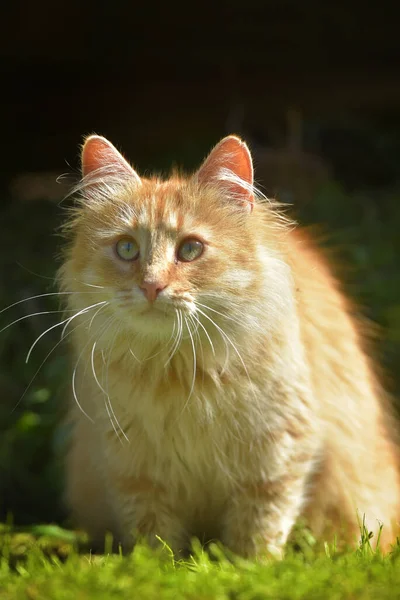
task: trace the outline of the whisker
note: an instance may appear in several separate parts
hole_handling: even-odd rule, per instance
[[[75,281],[83,285],[87,285],[85,286],[101,289],[106,289],[105,286],[95,285],[97,284],[92,284],[85,282],[80,281],[75,279]],[[89,293],[88,291],[87,293]]]
[[[186,402],[186,406],[193,392],[195,383],[197,364],[196,357],[196,353],[194,341],[192,333],[190,330],[189,324],[186,317],[184,317],[186,326],[190,337],[193,354],[193,374],[190,392],[187,400]]]
[[[190,315],[197,321],[198,325],[198,326],[202,328],[208,340],[212,350],[213,355],[215,358],[215,351],[213,343],[205,327],[204,326],[195,314]]]
[[[41,311],[29,314],[30,315],[25,315],[15,320],[4,327],[0,330],[0,334],[1,333],[6,330],[13,325],[21,321],[31,317],[42,315],[52,314],[56,314],[68,312],[71,312],[76,309],[68,309],[66,310],[59,310]]]
[[[99,313],[100,311],[108,305],[112,303],[107,301],[103,301],[98,303],[97,303],[90,308],[93,308],[100,305],[100,307],[94,314],[91,318],[88,329],[90,330],[91,327],[94,319]],[[61,333],[61,337],[64,337],[65,332],[68,326],[70,321],[68,322],[67,320],[67,322],[63,329]],[[77,316],[78,316],[78,314],[71,318],[71,320]],[[85,308],[82,312],[86,312]]]
[[[225,372],[229,361],[229,355],[230,357],[229,348],[227,342],[224,336],[225,335],[221,335],[221,331],[217,324],[197,306],[197,301],[196,303],[196,307],[197,311],[210,321],[217,329],[219,332],[221,336],[222,341],[224,342],[225,348],[225,360],[224,364],[222,368],[222,372]]]
[[[91,329],[93,322],[95,318],[100,312],[102,309],[106,307],[106,306],[111,304],[111,302],[106,302],[105,304],[101,303],[98,304],[103,304],[95,313],[92,317],[89,324],[88,329],[89,330]]]
[[[112,351],[114,347],[117,336],[121,328],[118,328],[115,333],[112,341],[110,349],[107,363],[106,368],[106,381],[107,397],[110,410],[115,420],[115,422],[124,437],[129,444],[131,442],[125,433],[119,422],[112,406],[111,399],[109,392],[109,368],[111,359]]]
[[[130,353],[136,361],[140,364],[142,364],[142,361],[139,359],[137,357],[133,352],[131,348],[129,346],[129,351]]]
[[[117,436],[119,441],[121,444],[123,443],[118,431],[115,426],[110,410],[110,408],[107,401],[108,397],[108,395],[104,393],[104,402],[107,414],[111,424]],[[102,360],[103,363],[102,368],[102,376],[104,376],[104,369],[105,365],[104,356],[103,350],[101,350]],[[92,365],[93,374],[95,375],[94,365],[93,367]],[[101,391],[103,391],[102,387],[101,386]],[[85,370],[86,372],[86,367]]]
[[[235,345],[229,337],[222,329],[221,327],[216,324],[213,320],[200,309],[198,308],[197,310],[214,325],[223,337],[225,337],[228,342],[229,342],[236,353],[245,371],[249,381],[251,384],[251,380],[246,366],[240,353]]]
[[[255,392],[252,385],[252,381],[249,374],[248,370],[242,357],[239,351],[236,346],[222,328],[217,325],[213,320],[202,311],[198,308],[197,310],[213,324],[224,338],[228,341],[234,350],[238,357],[242,365],[247,377],[250,387],[253,396],[259,407],[259,401]],[[224,368],[225,370],[225,365]]]
[[[94,423],[93,419],[88,415],[79,402],[76,391],[75,382],[77,369],[82,356],[87,347],[93,338],[95,334],[90,337],[88,341],[83,348],[80,353],[74,368],[72,376],[72,385],[73,395],[78,407],[87,418],[93,423]],[[103,325],[103,330],[99,336],[98,339],[107,331],[108,327],[116,318],[112,315]]]
[[[196,356],[195,347],[192,335],[190,331],[188,323],[186,317],[183,315],[185,322],[189,335],[191,341],[193,357],[193,374],[191,386],[188,396],[182,408],[177,417],[176,422],[178,421],[186,409],[188,405],[189,401],[194,389],[196,373]],[[182,313],[180,318],[182,319]]]
[[[36,277],[54,282],[54,275],[53,277],[45,276],[41,274],[35,272],[29,269],[24,265],[16,260],[17,265],[28,273],[35,276]],[[76,278],[68,278],[68,280],[76,281],[77,282],[91,287],[95,287],[99,288],[104,289],[104,286],[102,286],[91,284],[81,281]]]
[[[47,354],[34,374],[28,384],[19,400],[12,410],[11,413],[15,411],[22,401],[26,394],[30,388],[33,382],[43,366],[51,355],[61,343],[79,327],[87,323],[88,320],[80,323],[76,326],[63,338],[59,340]]]
[[[100,383],[97,376],[95,369],[94,362],[94,354],[97,341],[95,341],[92,347],[91,356],[91,360],[92,372],[96,383],[99,388],[104,395],[105,405],[110,421],[117,436],[120,442],[122,443],[119,432],[116,427],[113,419],[111,415],[107,400],[109,400],[109,397],[107,393]]]
[[[90,319],[90,321],[88,328],[88,333],[90,330],[92,325],[95,318],[103,309],[107,305],[104,305],[100,307]],[[87,368],[88,368],[89,360],[86,363],[82,378],[82,381],[84,381],[86,376]],[[93,336],[92,334],[91,339],[93,339],[94,335]],[[84,322],[87,323],[89,320],[88,318],[88,320]],[[108,319],[106,323],[110,322],[109,321],[109,319]]]
[[[106,396],[104,396],[104,402],[107,413],[107,414],[112,425],[113,429],[117,436],[120,443],[123,445],[123,441],[122,440],[119,432],[113,420],[112,415],[110,409],[112,410],[111,404],[109,404],[109,398]]]
[[[216,310],[206,305],[201,303],[196,300],[195,304],[203,307],[204,308],[209,310],[221,316],[226,319],[230,320],[243,327],[243,323],[236,319],[230,316]]]
[[[176,352],[180,344],[180,343],[182,336],[182,314],[180,310],[181,309],[176,309],[177,325],[177,334],[170,353],[164,365],[165,369],[169,363],[172,359]]]
[[[17,265],[28,273],[37,277],[48,280],[54,282],[54,277],[45,276],[37,273],[29,269],[21,263],[17,261],[15,261],[16,266]]]
[[[93,375],[96,383],[101,391],[106,395],[107,395],[107,393],[100,383],[97,377],[94,365],[94,354],[96,346],[98,340],[95,340],[93,344],[91,354],[91,363]]]
[[[76,292],[66,291],[64,292],[53,292],[35,295],[15,302],[0,310],[0,314],[13,307],[20,304],[31,300],[40,298],[45,297],[61,295],[67,295],[80,294],[78,295],[85,293],[89,294],[98,293],[103,293],[101,292]]]
[[[205,364],[204,361],[204,357],[203,346],[201,337],[199,333],[199,320],[193,318],[193,315],[188,315],[188,319],[190,323],[194,324],[194,329],[193,333],[196,337],[199,343],[200,350],[201,356],[201,365],[203,366],[202,371],[202,387],[204,387],[204,368]]]
[[[100,304],[107,303],[104,300],[103,302],[92,305],[81,310],[73,316],[66,319],[50,327],[37,337],[35,341],[31,346],[27,354],[25,362],[28,363],[31,354],[34,348],[39,341],[45,334],[54,329],[64,324],[65,325],[62,331],[61,340],[64,336],[65,328],[70,324],[70,322],[78,316],[87,312]]]

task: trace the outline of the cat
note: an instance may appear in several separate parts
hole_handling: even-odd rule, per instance
[[[295,524],[302,518],[318,539],[332,539],[338,532],[349,543],[358,543],[360,518],[376,536],[382,521],[381,549],[388,550],[395,540],[400,508],[397,446],[390,432],[392,419],[363,343],[363,333],[324,256],[306,232],[285,216],[278,204],[261,197],[254,187],[252,157],[245,141],[230,135],[218,143],[197,171],[188,177],[175,173],[169,179],[141,178],[115,147],[102,136],[88,136],[82,148],[82,179],[76,190],[78,200],[65,229],[69,240],[59,274],[60,286],[75,317],[70,331],[74,366],[69,417],[73,431],[66,459],[66,500],[76,524],[86,529],[95,543],[103,544],[106,531],[128,552],[140,537],[155,547],[161,537],[179,557],[195,535],[202,540],[216,539],[242,557],[281,556]]]

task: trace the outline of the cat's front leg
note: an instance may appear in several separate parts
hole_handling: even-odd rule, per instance
[[[243,485],[232,495],[224,517],[222,541],[231,551],[243,557],[268,556],[281,557],[284,546],[303,505],[307,477],[303,476],[283,477],[279,480]]]
[[[289,535],[302,510],[307,493],[311,475],[318,460],[320,446],[317,422],[307,403],[303,401],[292,413],[291,418],[286,418],[281,429],[275,428],[273,437],[268,432],[253,442],[246,461],[241,467],[241,472],[246,471],[246,480],[239,480],[228,501],[223,521],[223,543],[234,552],[244,557],[270,555],[277,556],[281,555]]]
[[[180,555],[182,551],[186,549],[188,536],[181,516],[177,511],[172,509],[165,490],[152,484],[146,479],[141,478],[134,481],[126,479],[123,491],[119,486],[119,498],[120,518],[122,537],[122,545],[125,550],[131,550],[138,540],[143,541],[153,548],[158,547],[163,540],[173,551],[176,556]]]

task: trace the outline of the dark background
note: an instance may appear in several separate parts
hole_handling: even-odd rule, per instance
[[[255,159],[257,181],[266,193],[292,205],[292,213],[306,224],[322,223],[327,243],[337,249],[344,271],[346,290],[363,306],[364,314],[381,326],[376,352],[387,371],[388,386],[398,399],[400,390],[400,275],[398,270],[400,211],[400,92],[398,24],[395,3],[335,2],[280,0],[187,3],[89,2],[29,2],[22,0],[1,6],[0,63],[1,67],[0,254],[0,308],[37,294],[55,292],[52,280],[58,264],[56,256],[61,242],[56,231],[63,218],[61,200],[79,169],[78,156],[83,135],[94,132],[107,136],[130,158],[139,172],[166,171],[175,163],[192,170],[223,134],[239,133],[248,141]],[[27,365],[24,356],[38,335],[62,317],[51,313],[23,319],[0,333],[0,519],[13,518],[18,524],[65,519],[60,499],[62,460],[68,433],[59,423],[69,385],[67,353],[56,327],[42,338]],[[16,306],[0,314],[0,329],[28,314],[59,309],[57,296],[45,296]],[[57,185],[58,174],[70,174]]]

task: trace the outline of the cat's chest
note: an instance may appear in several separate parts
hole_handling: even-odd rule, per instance
[[[167,378],[150,372],[144,372],[129,377],[116,372],[109,374],[109,399],[115,418],[112,427],[110,415],[103,413],[103,424],[108,429],[107,438],[112,445],[112,458],[122,472],[140,472],[149,473],[159,481],[170,477],[180,482],[190,477],[199,481],[218,479],[222,471],[236,472],[241,464],[248,463],[242,468],[249,468],[248,457],[253,441],[267,431],[266,423],[262,424],[259,413],[255,410],[248,389],[239,382],[229,378],[199,372],[195,377],[181,377],[178,371]],[[120,427],[119,437],[115,430]]]
[[[131,372],[123,372],[120,368],[109,375],[108,393],[110,402],[128,429],[140,428],[143,434],[154,442],[161,440],[166,436],[172,437],[181,436],[195,440],[201,433],[211,435],[229,406],[231,414],[238,399],[239,389],[227,378],[223,379],[216,373],[210,374],[199,371],[194,374],[172,369],[166,374],[150,368]]]

